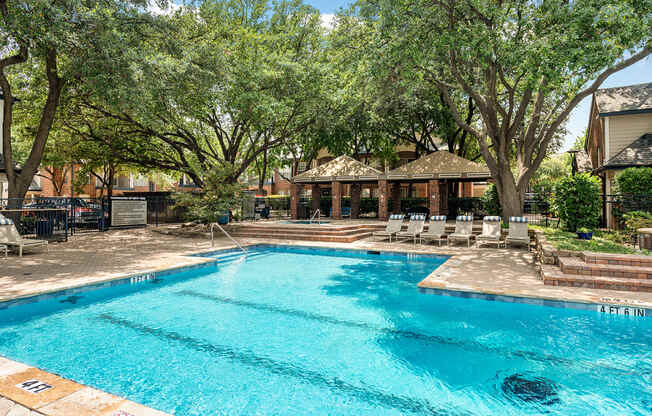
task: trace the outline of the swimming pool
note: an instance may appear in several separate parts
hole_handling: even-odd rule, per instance
[[[117,284],[91,291],[80,291],[0,310],[0,354],[176,415],[256,414],[295,415],[390,415],[413,414],[445,415],[530,414],[650,414],[652,410],[652,327],[650,319],[607,315],[588,311],[432,295],[419,292],[415,285],[445,261],[446,257],[276,246],[253,247],[245,260],[235,251],[214,254],[224,262],[172,273],[133,279],[130,284]]]

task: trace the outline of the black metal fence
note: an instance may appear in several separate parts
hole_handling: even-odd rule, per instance
[[[30,238],[43,239],[51,241],[67,241],[68,237],[72,233],[70,218],[68,209],[62,206],[55,206],[36,203],[32,200],[14,199],[0,199],[0,212],[3,216],[12,220],[21,236],[25,238]]]
[[[625,214],[629,212],[638,211],[652,214],[652,194],[611,194],[602,196],[603,210],[602,226],[606,228],[607,220],[604,215],[612,215],[614,220],[611,228],[624,229],[624,224]]]
[[[524,214],[528,219],[529,223],[535,225],[558,227],[560,222],[559,220],[552,211],[551,206],[553,194],[550,191],[545,193],[527,193],[524,202]]]
[[[67,240],[68,236],[81,233],[106,231],[111,223],[111,206],[109,198],[47,197],[38,197],[21,199],[0,199],[0,214],[13,220],[20,234],[28,238],[34,238],[63,241]],[[146,197],[147,203],[147,224],[158,225],[164,223],[179,222],[183,220],[183,210],[176,206],[174,199],[170,196],[154,195]]]

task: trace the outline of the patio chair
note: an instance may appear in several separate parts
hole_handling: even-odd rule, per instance
[[[421,242],[433,241],[437,241],[440,247],[444,236],[446,235],[445,230],[447,216],[431,216],[429,224],[428,229],[420,235]]]
[[[389,216],[389,220],[384,231],[378,231],[371,233],[374,240],[378,237],[389,238],[389,242],[391,242],[393,236],[400,232],[403,224],[403,214],[393,214]]]
[[[23,239],[18,232],[12,220],[8,219],[0,214],[0,244],[9,247],[16,246],[19,250],[19,255],[21,258],[24,248],[33,248],[46,246],[45,247],[49,252],[48,241],[42,240]]]
[[[510,243],[525,244],[529,250],[530,242],[530,237],[528,231],[528,217],[509,217],[509,230],[508,235],[506,239],[506,245],[507,247]]]
[[[413,239],[413,243],[416,244],[416,243],[420,237],[420,234],[423,232],[426,216],[422,214],[413,214],[410,218],[408,225],[408,229],[405,231],[401,231],[396,234],[397,238]]]
[[[458,241],[467,241],[467,247],[470,247],[470,243],[473,236],[472,232],[473,220],[473,215],[469,216],[457,216],[456,220],[455,229],[455,233],[448,235],[447,242],[449,246],[451,242]]]
[[[482,244],[496,244],[500,249],[500,246],[506,244],[502,238],[501,217],[497,216],[485,216],[483,220],[483,226],[482,233],[476,237],[476,246],[480,246]]]

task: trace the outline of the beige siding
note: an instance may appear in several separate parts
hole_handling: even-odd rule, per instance
[[[652,114],[649,113],[645,114],[623,115],[608,117],[609,133],[608,137],[609,145],[609,151],[607,157],[611,158],[624,148],[643,135],[647,133],[652,133]]]

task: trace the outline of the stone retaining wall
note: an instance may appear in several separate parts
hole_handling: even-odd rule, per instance
[[[582,253],[580,252],[565,250],[557,250],[552,244],[548,242],[543,231],[539,230],[535,230],[534,232],[536,248],[535,257],[536,262],[540,264],[555,265],[559,264],[558,257],[582,257]]]

